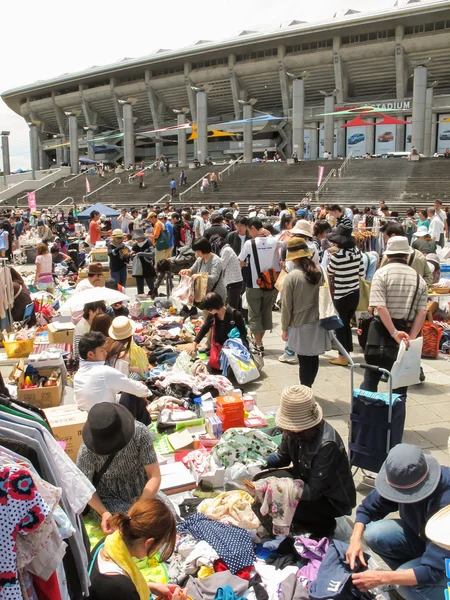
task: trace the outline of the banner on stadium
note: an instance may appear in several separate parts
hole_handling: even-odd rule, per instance
[[[311,135],[310,134],[310,130],[305,128],[304,133],[304,158],[306,159],[310,159],[311,157],[310,142]]]
[[[439,114],[438,139],[437,150],[441,153],[445,152],[446,149],[450,149],[450,121],[442,121],[445,119],[450,119],[450,114]]]
[[[321,184],[323,178],[324,172],[324,166],[319,166],[318,169],[318,178],[317,187],[319,188]]]
[[[36,197],[35,192],[28,192],[27,195],[28,202],[28,206],[32,212],[36,210]]]
[[[346,147],[346,156],[349,156],[351,152],[353,157],[359,156],[363,156],[366,152],[366,139],[367,135],[365,126],[357,126],[346,129],[347,134]]]
[[[322,158],[325,150],[330,151],[330,149],[324,147],[324,124],[322,121],[319,125],[319,158]],[[334,130],[334,139],[333,156],[337,156],[337,128],[335,125]]]
[[[396,143],[396,125],[377,125],[375,127],[375,154],[386,154],[395,151]],[[375,120],[378,123],[383,121],[382,117]]]

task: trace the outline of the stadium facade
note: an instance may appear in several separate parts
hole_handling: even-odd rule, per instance
[[[244,152],[247,161],[267,148],[288,157],[294,149],[300,157],[316,159],[326,150],[338,156],[409,150],[414,145],[427,155],[450,148],[450,1],[410,1],[387,10],[364,13],[348,10],[320,23],[289,22],[270,32],[243,31],[235,38],[216,43],[201,39],[191,47],[177,50],[160,49],[151,55],[136,59],[126,58],[116,63],[33,83],[1,94],[4,102],[29,123],[33,168],[46,168],[50,163],[75,162],[79,152],[92,158],[129,161],[154,159],[162,152],[184,164],[196,154],[202,161],[208,156],[237,156]],[[413,123],[343,128],[346,119],[322,114],[367,105],[390,110],[389,115]],[[197,140],[189,142],[191,129],[163,130],[187,120],[197,124]],[[267,112],[278,119],[248,121]],[[229,132],[230,136],[212,137],[212,130]],[[374,123],[384,118],[376,114]]]

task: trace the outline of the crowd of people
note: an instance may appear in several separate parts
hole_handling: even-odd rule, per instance
[[[164,276],[173,284],[173,275],[204,284],[203,295],[184,316],[202,315],[201,323],[185,349],[194,358],[201,347],[208,350],[209,373],[219,374],[218,352],[230,338],[239,338],[247,351],[265,355],[265,334],[273,329],[273,311],[280,311],[282,339],[286,346],[278,361],[299,365],[299,384],[283,389],[275,421],[283,436],[277,450],[268,457],[253,480],[257,487],[272,478],[290,479],[286,489],[302,489],[292,512],[292,523],[317,539],[333,537],[337,518],[351,514],[356,505],[356,493],[345,445],[337,431],[325,419],[312,390],[319,373],[319,357],[335,347],[337,354],[329,363],[338,367],[347,366],[353,350],[354,314],[362,311],[372,313],[364,351],[366,362],[391,371],[402,341],[407,345],[420,335],[426,316],[428,289],[440,281],[440,253],[448,237],[448,215],[439,200],[424,212],[409,208],[402,219],[383,203],[363,210],[335,205],[311,207],[307,198],[292,208],[282,202],[265,207],[250,206],[247,216],[234,201],[228,206],[184,206],[181,210],[169,203],[158,212],[150,205],[143,209],[121,210],[115,222],[93,210],[85,234],[77,226],[78,208],[52,217],[48,211],[3,214],[0,250],[12,261],[15,244],[31,230],[36,233],[36,268],[32,286],[37,290],[53,292],[57,284],[56,267],[64,264],[74,285],[74,294],[101,287],[124,291],[133,276],[139,298],[158,299]],[[161,563],[170,559],[176,547],[178,512],[161,490],[161,474],[150,428],[148,373],[160,354],[156,351],[151,362],[148,351],[135,341],[136,324],[125,302],[108,305],[103,301],[87,302],[76,320],[73,353],[77,366],[73,379],[76,406],[88,413],[76,465],[96,489],[88,503],[107,539],[95,547],[90,570],[92,599],[145,598],[150,594],[181,600],[189,593],[176,584],[146,583],[135,563],[158,552]],[[404,599],[438,598],[445,588],[444,551],[422,537],[428,519],[450,502],[450,471],[413,446],[401,444],[392,449],[376,480],[376,488],[358,507],[353,535],[346,554],[356,595],[384,585],[397,585]],[[14,319],[19,321],[31,297],[19,272],[12,268],[15,295]],[[78,255],[105,246],[110,274],[99,261],[88,261],[86,278],[78,277],[81,264]],[[334,337],[322,321],[321,296],[328,289],[338,323]],[[363,536],[369,548],[383,558],[392,571],[359,570],[368,561],[361,544]],[[360,246],[357,232],[378,230],[381,252]],[[365,370],[361,389],[376,393],[382,375],[377,370]],[[371,284],[367,305],[361,310],[361,281]],[[265,515],[256,501],[254,510],[263,525]],[[169,346],[162,351],[175,360],[176,352]],[[401,519],[385,520],[386,515],[398,511]],[[211,176],[201,189],[216,186]],[[168,173],[166,162],[161,159],[159,169]],[[405,385],[393,391],[405,396]],[[76,242],[77,257],[68,250]]]

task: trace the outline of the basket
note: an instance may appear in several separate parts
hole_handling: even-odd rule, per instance
[[[448,287],[446,288],[433,288],[433,293],[436,294],[449,294],[450,292],[450,288]]]
[[[8,358],[21,358],[28,357],[33,351],[35,340],[35,338],[27,340],[22,340],[9,342],[3,341],[3,343],[7,357]]]

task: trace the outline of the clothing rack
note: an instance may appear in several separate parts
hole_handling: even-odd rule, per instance
[[[10,333],[13,329],[13,321],[14,323],[12,316],[11,306],[8,306],[7,313],[8,315],[9,325],[7,329]],[[7,263],[8,259],[6,258],[0,258],[0,270],[4,268],[9,268]]]

